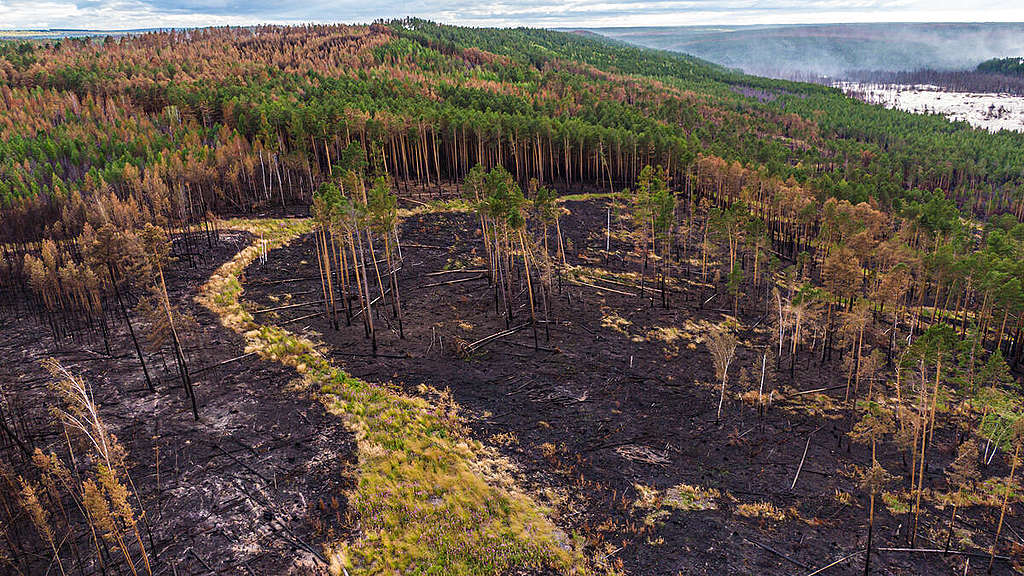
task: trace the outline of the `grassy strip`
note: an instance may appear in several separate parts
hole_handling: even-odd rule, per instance
[[[410,208],[402,208],[398,209],[398,216],[401,218],[406,218],[423,214],[450,212],[474,212],[475,210],[466,199],[460,198],[452,199],[435,199],[425,203],[419,202],[414,206]]]
[[[218,269],[201,289],[199,301],[220,316],[223,325],[246,336],[247,350],[295,368],[331,412],[342,418],[357,437],[359,461],[358,483],[350,497],[360,535],[355,541],[333,544],[328,551],[333,573],[470,575],[545,572],[568,574],[590,574],[586,561],[530,498],[515,488],[510,465],[467,435],[449,396],[440,393],[438,403],[404,395],[394,387],[355,379],[326,360],[312,342],[275,326],[259,325],[240,303],[240,274],[259,255],[259,248],[253,244]],[[225,224],[230,228],[247,230],[269,242],[268,249],[284,245],[311,229],[309,220],[234,220]]]
[[[556,202],[583,201],[605,199],[626,199],[625,195],[620,192],[597,192],[593,193],[584,193],[563,195],[556,198]]]

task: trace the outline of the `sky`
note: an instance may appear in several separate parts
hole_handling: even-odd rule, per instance
[[[1018,0],[297,0],[0,0],[0,29],[35,29],[58,28],[113,30],[139,28],[317,22],[365,23],[380,18],[415,16],[452,24],[491,26],[580,27],[682,25],[717,25],[858,22],[1024,22],[1024,1]]]

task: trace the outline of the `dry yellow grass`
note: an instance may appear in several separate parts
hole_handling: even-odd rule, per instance
[[[700,511],[717,509],[719,500],[723,495],[716,489],[697,487],[684,484],[679,484],[660,492],[656,488],[637,483],[633,484],[638,496],[633,503],[634,508],[644,512],[643,520],[645,525],[652,526],[660,522],[671,514],[673,510],[686,511]]]
[[[616,311],[609,308],[603,308],[602,311],[603,315],[601,321],[602,327],[607,328],[625,335],[628,335],[627,328],[631,326],[631,322],[619,315]]]
[[[758,502],[754,503],[749,503],[739,504],[735,509],[736,514],[749,518],[777,521],[785,520],[787,514],[769,502]]]

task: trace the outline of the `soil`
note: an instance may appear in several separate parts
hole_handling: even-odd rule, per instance
[[[57,348],[45,325],[23,310],[8,311],[0,346],[0,382],[17,430],[30,447],[67,454],[62,432],[47,408],[55,403],[39,361],[52,356],[90,384],[103,418],[127,450],[134,490],[140,497],[152,535],[145,535],[155,573],[183,575],[216,574],[322,574],[321,543],[350,533],[344,492],[352,486],[355,449],[353,436],[304,389],[295,371],[252,355],[228,362],[245,354],[243,338],[222,327],[216,317],[193,300],[197,290],[221,264],[250,242],[247,234],[222,231],[219,241],[194,259],[181,258],[167,269],[170,300],[196,320],[196,327],[182,335],[198,398],[199,422],[194,421],[169,351],[147,353],[150,372],[157,381],[156,392],[149,392],[125,325],[112,317],[111,356],[105,353],[102,337],[84,335]],[[0,449],[19,471],[27,464],[12,445]],[[44,573],[46,562],[29,564],[28,573]],[[111,557],[113,573],[128,574],[116,557]],[[141,340],[146,325],[140,318],[132,319]],[[90,551],[91,543],[83,539],[79,548]],[[26,543],[35,536],[26,532]]]
[[[851,470],[870,462],[868,449],[847,439],[851,423],[844,414],[809,395],[773,405],[763,417],[730,394],[717,420],[718,389],[711,358],[702,338],[701,322],[721,323],[733,310],[724,293],[704,305],[716,290],[680,279],[663,308],[659,294],[605,283],[604,287],[634,295],[557,282],[547,331],[541,325],[536,343],[529,327],[497,340],[467,359],[455,350],[507,327],[495,309],[494,290],[480,273],[482,248],[475,214],[429,213],[405,218],[400,228],[403,261],[400,273],[404,340],[382,306],[375,317],[379,349],[375,358],[360,321],[334,329],[320,311],[321,288],[312,236],[270,253],[268,264],[254,264],[247,270],[244,297],[260,322],[277,324],[324,342],[336,363],[359,378],[393,382],[415,395],[420,384],[451,389],[476,437],[498,448],[520,465],[522,483],[553,509],[560,527],[586,537],[590,553],[604,555],[633,574],[804,574],[865,547],[868,500]],[[570,263],[603,267],[605,201],[566,202],[570,213],[560,220]],[[738,391],[740,371],[750,374],[746,390],[757,389],[769,328],[760,303],[741,315],[744,330],[731,373],[730,392]],[[816,352],[804,351],[796,363],[791,383],[788,368],[777,372],[769,365],[766,392],[787,385],[803,390],[843,385],[845,377],[836,359],[820,364]],[[875,551],[871,571],[876,574],[964,573],[964,557]],[[717,509],[652,511],[642,508],[641,486],[664,490],[682,483],[721,491]],[[905,547],[908,517],[891,515],[880,502],[876,508],[874,547]],[[951,459],[954,438],[939,429],[924,486],[945,489],[942,470]],[[942,549],[947,513],[927,508],[917,547]],[[622,257],[631,246],[613,236],[609,268],[640,271],[637,261]],[[966,510],[963,522],[981,533],[994,525],[999,510]],[[782,521],[740,515],[740,505],[768,502],[787,516]],[[863,574],[863,554],[828,569],[828,574]],[[659,328],[689,326],[689,334],[670,344],[651,336]],[[895,474],[906,468],[895,450],[878,455],[882,465]],[[517,299],[513,325],[529,321],[526,296]],[[973,558],[970,572],[987,568],[988,558]],[[1006,474],[998,457],[986,474]],[[1006,563],[996,561],[995,572],[1010,573]],[[831,396],[841,405],[843,389]],[[426,286],[460,278],[465,282]]]

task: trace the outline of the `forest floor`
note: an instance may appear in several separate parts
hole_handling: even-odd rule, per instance
[[[676,278],[665,309],[657,292],[639,296],[635,280],[622,272],[639,270],[635,263],[619,258],[632,247],[612,235],[610,265],[604,257],[605,199],[565,202],[570,213],[561,220],[568,259],[596,288],[562,281],[550,313],[549,332],[540,326],[538,351],[529,327],[499,339],[468,358],[456,349],[506,328],[495,308],[494,292],[480,272],[483,253],[474,213],[425,211],[405,217],[400,228],[403,262],[400,275],[405,340],[399,339],[395,323],[377,316],[379,354],[374,358],[360,322],[334,330],[323,316],[314,242],[309,235],[270,253],[267,264],[255,263],[246,269],[243,300],[260,323],[280,325],[320,343],[333,362],[361,380],[393,383],[413,396],[422,384],[451,390],[474,436],[517,463],[529,492],[554,510],[556,525],[586,538],[591,555],[631,574],[803,574],[842,558],[827,574],[862,574],[868,503],[854,470],[870,461],[866,447],[849,442],[850,422],[841,391],[779,398],[761,419],[755,407],[740,400],[737,391],[757,390],[769,328],[761,313],[741,315],[740,343],[721,420],[716,420],[718,389],[704,336],[733,313],[727,297],[695,282]],[[971,574],[986,569],[988,558],[893,551],[873,553],[873,573],[902,574],[963,573],[968,559]],[[769,364],[765,393],[843,386],[846,380],[836,361],[818,363],[820,353],[808,350],[798,358],[791,382],[787,368],[777,373]],[[909,515],[891,512],[879,501],[876,511],[874,547],[905,548]],[[926,501],[917,548],[943,548],[948,519],[935,500]],[[999,509],[989,506],[966,510],[956,535],[971,534],[979,556]],[[926,491],[945,488],[942,471],[953,456],[954,437],[940,428],[925,480]],[[892,473],[904,473],[900,453],[879,453],[879,459]],[[530,319],[525,297],[520,299],[513,324]],[[995,573],[1010,573],[1008,563],[996,561]],[[1013,517],[1010,539],[1020,527]],[[741,371],[749,381],[737,385]]]
[[[58,351],[45,325],[25,311],[7,311],[0,348],[0,381],[22,439],[32,447],[66,453],[64,437],[49,410],[55,399],[47,389],[48,375],[39,362],[52,356],[90,385],[103,419],[127,450],[134,490],[139,495],[153,536],[144,535],[156,573],[169,575],[230,574],[262,575],[323,573],[321,543],[348,535],[346,494],[352,483],[351,467],[355,464],[354,439],[339,419],[330,414],[303,389],[293,368],[245,354],[243,338],[223,327],[216,316],[195,301],[197,290],[217,267],[251,242],[248,233],[223,232],[213,250],[190,267],[188,259],[178,259],[167,271],[170,301],[196,320],[196,328],[183,335],[198,398],[199,422],[195,422],[171,359],[148,351],[149,371],[156,381],[156,392],[150,392],[123,321],[112,325],[111,355],[106,355],[101,337],[63,343]],[[116,555],[112,556],[114,573],[129,574]],[[142,341],[146,326],[136,317],[134,326]],[[20,459],[8,445],[4,458]],[[87,552],[93,544],[85,540],[79,546]]]
[[[850,421],[841,390],[795,396],[794,391],[840,387],[846,382],[837,358],[820,364],[818,350],[803,350],[790,377],[788,369],[774,370],[769,358],[765,388],[775,401],[763,416],[738,393],[757,390],[770,328],[761,303],[741,305],[739,343],[721,419],[716,418],[719,392],[705,340],[709,328],[732,317],[730,298],[710,286],[683,278],[672,279],[665,308],[655,285],[639,296],[636,260],[624,257],[633,247],[613,232],[605,254],[606,198],[564,202],[569,213],[560,220],[572,273],[557,281],[547,330],[541,324],[536,344],[528,326],[467,356],[459,348],[506,328],[484,276],[477,216],[468,212],[419,210],[407,214],[400,225],[403,262],[400,272],[404,341],[378,316],[378,354],[375,358],[358,322],[335,331],[323,316],[313,237],[306,234],[245,268],[243,302],[260,325],[277,325],[317,343],[334,365],[365,381],[393,384],[413,399],[424,396],[424,386],[450,391],[472,436],[515,464],[516,482],[550,511],[556,526],[586,542],[586,552],[599,563],[637,575],[710,574],[805,574],[840,559],[825,574],[862,574],[868,503],[854,469],[869,464],[867,448],[849,441]],[[322,545],[357,537],[348,502],[360,473],[354,435],[293,368],[249,354],[244,337],[230,330],[194,297],[216,268],[254,240],[248,233],[223,232],[211,255],[191,267],[181,258],[167,272],[171,300],[197,320],[186,342],[198,394],[200,422],[195,424],[170,362],[148,352],[158,391],[149,393],[123,323],[115,324],[110,356],[97,336],[56,346],[43,323],[23,310],[5,310],[0,376],[16,426],[30,446],[63,451],[63,439],[47,409],[53,404],[40,361],[53,356],[92,385],[103,416],[128,450],[132,478],[147,515],[163,574],[322,574]],[[953,456],[955,439],[949,430],[938,429],[925,480],[927,494],[917,548],[943,548],[948,514],[942,507],[943,471]],[[875,551],[873,574],[982,573],[987,557]],[[878,502],[874,547],[904,548],[908,523],[905,479],[896,485],[893,508]],[[979,556],[987,549],[999,508],[974,506],[961,513],[954,542]],[[1002,536],[1019,550],[1021,526],[1013,506]],[[878,458],[894,474],[906,473],[900,453],[886,450]],[[526,298],[518,298],[514,324],[529,321]],[[988,469],[992,475],[1006,475],[1001,454]],[[994,573],[1011,573],[1010,564],[999,560]],[[13,460],[14,446],[0,447]]]

